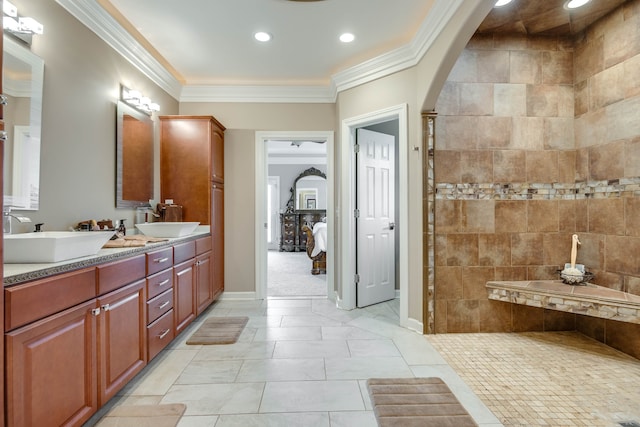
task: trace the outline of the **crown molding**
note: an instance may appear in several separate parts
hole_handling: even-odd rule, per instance
[[[170,73],[106,11],[94,0],[56,0],[56,2],[109,45],[151,80],[175,99],[179,99],[182,86],[180,82]]]
[[[55,0],[59,4],[124,57],[155,83],[180,102],[244,102],[267,103],[334,103],[339,92],[358,86],[417,65],[432,44],[456,12],[463,4],[464,0],[436,0],[432,9],[428,14],[412,41],[406,45],[333,75],[329,84],[324,86],[248,85],[183,85],[170,73],[112,17],[94,0]]]
[[[434,41],[457,11],[461,7],[464,0],[436,0],[435,4],[423,22],[413,40],[408,44],[343,71],[337,73],[332,76],[332,81],[337,93],[372,81],[417,65]]]

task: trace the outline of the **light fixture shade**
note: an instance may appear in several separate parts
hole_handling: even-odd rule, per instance
[[[30,17],[20,17],[19,22],[21,31],[40,35],[43,34],[43,25],[34,19]]]
[[[3,13],[8,16],[13,17],[17,17],[18,13],[17,7],[8,1],[4,0],[3,3]]]
[[[3,29],[5,29],[11,32],[19,32],[20,30],[20,26],[19,22],[15,19],[11,17],[7,16],[3,16]]]

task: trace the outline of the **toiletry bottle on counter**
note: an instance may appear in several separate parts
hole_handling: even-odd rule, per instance
[[[124,237],[126,234],[125,219],[121,219],[119,223],[117,233],[120,237]]]

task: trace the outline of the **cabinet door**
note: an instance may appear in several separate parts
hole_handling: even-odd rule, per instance
[[[196,284],[196,299],[197,309],[196,314],[198,315],[208,307],[213,301],[213,290],[211,252],[207,252],[207,253],[200,255],[196,258],[195,268]]]
[[[211,118],[206,116],[182,117],[169,116],[160,118],[161,122],[160,138],[161,142],[160,175],[161,200],[173,199],[176,204],[183,206],[183,221],[196,221],[204,225],[210,224],[209,201],[210,194],[209,189],[211,180],[210,165],[211,153],[209,129]]]
[[[195,289],[195,275],[194,268],[195,260],[193,259],[184,263],[174,266],[174,311],[175,333],[177,335],[189,325],[196,318]]]
[[[223,130],[214,122],[212,122],[211,127],[211,153],[212,157],[211,162],[211,180],[222,183],[224,180],[224,139]]]
[[[91,312],[96,306],[96,300],[92,300],[6,334],[6,344],[7,426],[47,426],[80,425],[91,417],[98,409],[97,395],[96,328],[96,318]]]
[[[98,352],[100,372],[98,388],[100,405],[104,404],[145,366],[147,362],[147,341],[146,336],[147,328],[145,280],[143,279],[99,298],[98,302],[101,312],[98,317],[98,329],[99,333]]]
[[[212,263],[213,285],[213,299],[215,299],[224,291],[224,186],[219,184],[212,184],[212,224],[211,228],[212,242]]]

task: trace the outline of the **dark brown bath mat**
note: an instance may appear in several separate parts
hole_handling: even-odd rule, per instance
[[[478,427],[475,422],[446,385],[440,378],[393,378],[391,379],[369,379],[367,383],[379,427]]]
[[[235,343],[243,330],[248,321],[248,317],[208,317],[204,322],[193,334],[187,341],[186,344],[195,345],[207,345],[230,344]]]

